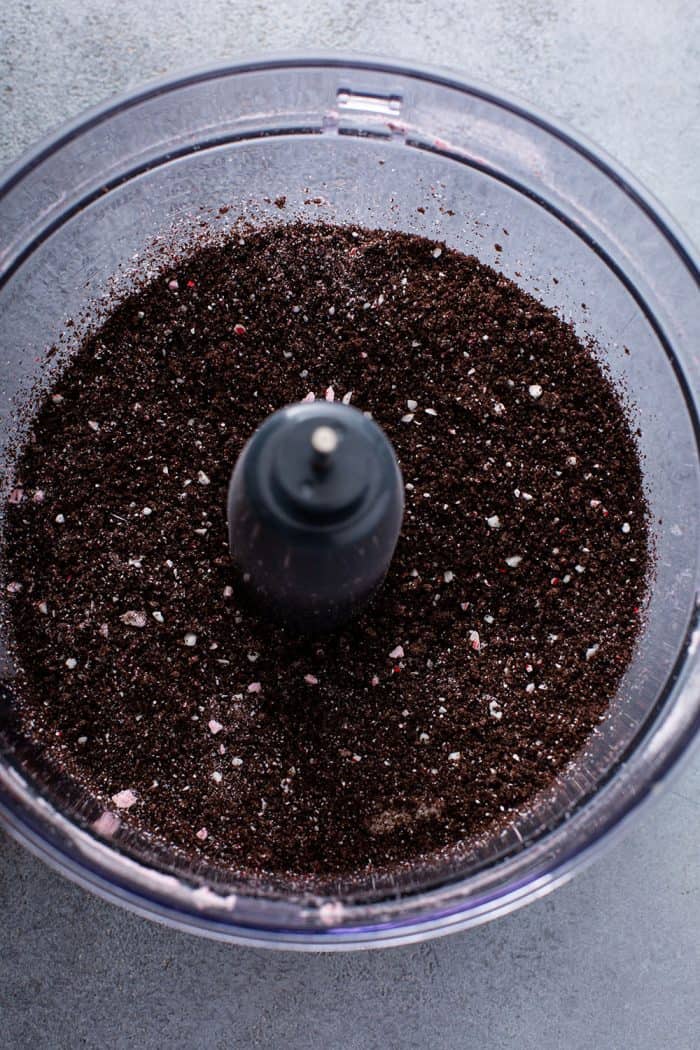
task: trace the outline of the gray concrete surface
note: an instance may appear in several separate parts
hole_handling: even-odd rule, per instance
[[[160,928],[95,900],[54,875],[8,840],[0,838],[0,1043],[11,1050],[249,1048],[500,1050],[694,1050],[700,1029],[698,944],[700,937],[698,833],[700,762],[696,759],[663,798],[603,860],[555,895],[488,927],[418,947],[352,956],[274,954],[215,945]],[[646,182],[696,240],[700,240],[699,15],[696,0],[470,0],[457,4],[441,0],[275,0],[120,0],[6,0],[0,8],[0,163],[8,162],[47,130],[109,94],[179,67],[270,49],[343,48],[443,64],[527,98],[597,140]]]

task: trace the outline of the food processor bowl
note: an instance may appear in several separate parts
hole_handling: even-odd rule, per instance
[[[111,900],[179,928],[224,940],[283,948],[338,949],[399,944],[478,924],[541,896],[582,868],[656,789],[688,748],[700,721],[698,606],[700,510],[698,419],[700,309],[697,267],[683,238],[647,193],[601,152],[519,103],[441,72],[367,58],[286,57],[246,61],[154,84],[88,113],[49,139],[5,173],[0,185],[0,411],[3,457],[8,464],[27,424],[18,407],[32,387],[46,388],[63,358],[47,352],[70,320],[148,271],[153,238],[186,238],[198,221],[225,228],[241,215],[255,222],[304,219],[400,230],[434,238],[490,264],[573,322],[580,337],[595,339],[602,362],[618,387],[639,440],[656,564],[639,643],[611,705],[609,716],[566,769],[509,827],[478,848],[419,864],[388,882],[367,882],[320,897],[272,884],[235,882],[226,870],[189,861],[104,814],[74,783],[25,764],[26,743],[12,726],[14,668],[2,635],[0,811],[11,834],[76,882]]]

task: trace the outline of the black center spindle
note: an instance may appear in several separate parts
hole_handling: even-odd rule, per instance
[[[233,471],[228,498],[229,543],[234,561],[259,602],[274,616],[300,631],[328,630],[353,616],[371,597],[387,573],[401,527],[404,503],[402,478],[391,444],[377,424],[352,407],[335,403],[315,402],[287,407],[268,417],[246,445]]]

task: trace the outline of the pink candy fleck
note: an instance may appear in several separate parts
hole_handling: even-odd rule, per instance
[[[247,334],[247,330],[243,324],[237,322],[233,328],[234,334],[238,336],[243,336]]]
[[[302,400],[301,403],[313,403],[315,400],[315,395],[313,392],[309,392]]]
[[[208,832],[206,828],[203,827],[196,832],[196,837],[201,841],[205,841],[208,836]]]
[[[95,832],[106,837],[111,837],[117,831],[121,824],[121,822],[117,816],[109,811],[105,811],[93,823],[92,827]]]
[[[45,498],[45,494],[44,490],[38,489],[33,493],[33,502],[38,503],[43,502]]]
[[[390,659],[402,659],[405,655],[403,647],[401,645],[397,645],[389,654]]]
[[[13,489],[8,498],[8,502],[11,504],[18,504],[22,501],[24,494],[24,490],[19,487],[14,489]]]
[[[224,728],[223,725],[214,719],[213,719],[208,722],[208,727],[211,733],[214,735],[218,734]]]
[[[260,693],[262,688],[260,682],[254,682],[248,685],[247,690],[250,693]]]
[[[318,678],[311,674],[306,674],[304,677],[304,680],[307,684],[316,686],[318,683]]]
[[[335,394],[334,389],[331,385],[326,389],[324,397],[327,402],[334,402],[335,398]]]
[[[117,807],[121,809],[128,809],[138,801],[137,795],[130,789],[125,789],[112,796],[112,800]]]
[[[371,680],[371,684],[374,688],[375,687],[379,685],[379,680],[378,676],[374,675]]]

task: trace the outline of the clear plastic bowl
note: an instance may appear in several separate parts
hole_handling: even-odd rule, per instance
[[[501,269],[598,340],[611,375],[627,390],[640,439],[658,563],[643,636],[606,721],[556,783],[506,832],[477,853],[413,869],[389,885],[368,885],[349,895],[320,899],[232,881],[225,871],[187,864],[120,826],[113,834],[94,826],[94,806],[70,785],[22,771],[22,743],[1,723],[0,809],[10,831],[38,855],[87,888],[152,918],[219,939],[279,947],[342,948],[396,944],[474,925],[509,911],[561,884],[583,866],[656,788],[688,747],[700,719],[700,670],[697,657],[700,503],[698,446],[699,312],[697,268],[681,235],[654,202],[617,165],[568,132],[520,104],[442,73],[373,60],[337,57],[282,57],[217,68],[157,84],[93,111],[43,144],[7,173],[0,184],[0,413],[3,451],[10,450],[20,433],[12,402],[35,380],[47,381],[55,364],[45,353],[68,319],[109,289],[112,275],[137,269],[148,241],[205,207],[285,221],[296,215],[432,235]],[[11,705],[13,670],[3,646],[2,713]],[[281,194],[288,198],[283,213],[269,203]]]

